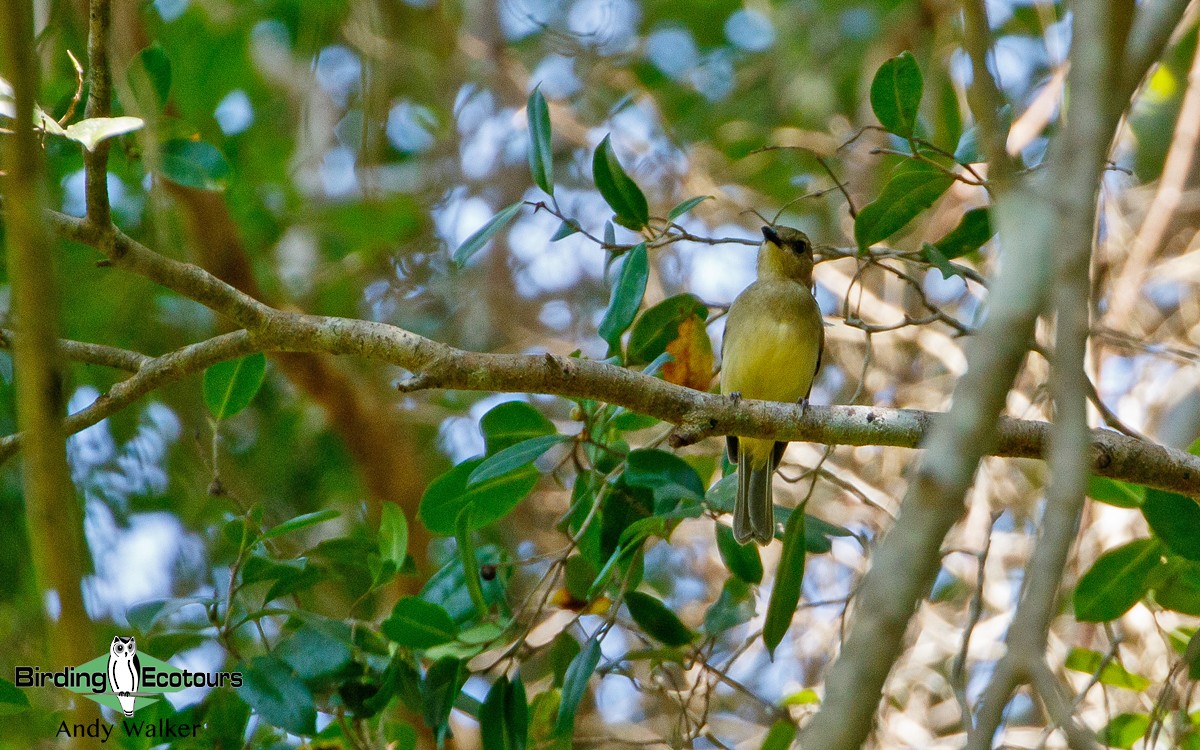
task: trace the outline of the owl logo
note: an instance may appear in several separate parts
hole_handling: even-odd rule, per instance
[[[135,638],[116,636],[112,641],[108,658],[107,673],[110,691],[116,694],[126,717],[133,717],[136,697],[140,682],[140,662],[137,655]]]

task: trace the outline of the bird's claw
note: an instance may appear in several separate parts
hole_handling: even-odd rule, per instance
[[[742,399],[742,395],[740,391],[735,391],[728,393],[729,397],[735,405],[739,403]]]

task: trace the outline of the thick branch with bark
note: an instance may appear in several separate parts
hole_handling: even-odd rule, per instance
[[[66,236],[107,252],[112,265],[142,274],[237,321],[252,321],[254,326],[145,361],[134,375],[67,422],[69,430],[84,429],[168,382],[196,373],[216,362],[256,351],[317,352],[356,356],[399,366],[416,374],[399,386],[404,392],[427,388],[538,393],[592,399],[616,404],[679,426],[672,442],[679,447],[710,436],[728,434],[846,445],[873,445],[918,448],[944,416],[925,411],[859,406],[808,407],[750,400],[737,403],[725,397],[681,387],[633,370],[593,361],[550,355],[489,354],[463,351],[388,324],[275,310],[236,290],[197,267],[165,258],[117,231],[102,232],[77,219],[49,211],[51,223]],[[1091,462],[1096,474],[1200,496],[1200,458],[1107,430],[1091,431]],[[997,432],[989,447],[979,446],[980,453],[1005,457],[1041,458],[1052,426],[1045,422],[999,418]],[[0,459],[10,456],[18,441],[14,435],[0,442]]]

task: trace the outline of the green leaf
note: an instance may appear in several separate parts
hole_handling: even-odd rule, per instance
[[[511,682],[505,674],[494,682],[481,706],[479,718],[481,733],[481,742],[483,750],[523,750],[526,745],[528,725],[528,709],[524,690],[519,675]]]
[[[646,634],[668,646],[682,646],[691,642],[696,634],[685,626],[676,615],[659,600],[651,595],[633,590],[626,595],[625,602],[633,619]]]
[[[923,81],[921,73],[911,52],[905,51],[885,62],[877,71],[870,88],[870,100],[872,108],[883,127],[889,131],[903,138],[911,138],[914,132],[923,89]]]
[[[424,585],[419,594],[423,600],[442,606],[454,621],[460,625],[476,618],[477,609],[467,590],[466,575],[461,559],[456,555],[446,562]],[[510,559],[504,551],[493,545],[481,545],[476,548],[476,558],[480,565],[494,565],[497,569],[495,578],[481,581],[485,601],[489,607],[497,605],[504,608],[506,600],[506,582],[511,572]]]
[[[647,284],[649,275],[647,249],[645,243],[638,243],[627,255],[623,263],[620,276],[613,288],[612,295],[598,331],[602,339],[609,343],[610,351],[618,351],[620,347],[620,337],[633,321],[641,304]]]
[[[130,64],[126,74],[126,80],[141,104],[150,110],[151,103],[156,111],[162,109],[168,101],[172,78],[172,73],[170,61],[162,47],[157,42],[140,51],[138,55]],[[151,94],[155,97],[153,103],[145,101],[145,97]]]
[[[923,243],[922,248],[922,257],[941,272],[943,279],[948,279],[954,276],[960,276],[961,274],[959,269],[955,267],[937,247],[928,243]]]
[[[483,248],[491,238],[515,218],[523,206],[522,201],[511,205],[502,210],[478,230],[468,237],[452,254],[452,260],[461,269],[470,258]]]
[[[554,187],[552,157],[551,123],[547,103],[541,92],[540,85],[534,89],[529,98],[527,108],[527,115],[529,138],[528,160],[533,181],[547,194],[553,195]]]
[[[550,239],[551,242],[556,242],[577,233],[581,231],[579,224],[573,220],[568,219],[561,222],[560,225]]]
[[[276,525],[262,534],[261,539],[271,539],[325,522],[341,516],[339,512],[331,509],[300,515]]]
[[[952,177],[926,164],[915,162],[909,162],[896,172],[877,199],[860,210],[855,221],[855,239],[861,253],[865,253],[870,246],[891,236],[932,205],[955,182]]]
[[[619,480],[626,486],[647,488],[653,492],[654,500],[653,512],[662,515],[674,510],[682,499],[701,501],[704,496],[704,485],[699,475],[693,467],[677,455],[657,449],[642,449],[628,452],[626,459],[626,468]]]
[[[611,143],[611,134],[604,138],[595,151],[593,159],[593,177],[598,189],[602,196],[615,213],[618,223],[636,231],[646,226],[649,220],[648,203],[642,191],[626,173],[618,160]]]
[[[945,259],[955,259],[976,250],[989,240],[993,233],[990,222],[988,207],[979,207],[966,212],[958,225],[934,245]]]
[[[1104,655],[1096,651],[1073,647],[1066,658],[1064,666],[1069,669],[1091,675],[1097,675],[1099,682],[1106,685],[1138,691],[1144,690],[1151,684],[1149,680],[1141,676],[1129,672],[1122,666],[1114,660],[1110,660],[1108,664],[1104,664]]]
[[[380,528],[378,542],[378,550],[382,560],[392,562],[397,570],[402,566],[407,555],[409,534],[407,519],[404,512],[399,505],[393,502],[384,502],[381,511]]]
[[[1153,585],[1156,603],[1165,609],[1194,616],[1200,616],[1200,564],[1179,558],[1169,558],[1163,577]]]
[[[1182,495],[1151,488],[1147,492],[1141,510],[1154,534],[1165,543],[1171,552],[1189,560],[1200,561],[1200,507],[1195,500]]]
[[[667,217],[669,221],[673,221],[689,212],[705,200],[712,199],[714,196],[699,196],[685,200],[677,205],[669,211]]]
[[[707,635],[716,637],[733,628],[749,621],[755,614],[755,601],[748,584],[736,577],[731,577],[724,583],[721,593],[705,614],[704,631]]]
[[[435,731],[435,739],[439,747],[443,744],[449,730],[448,718],[464,682],[469,675],[464,662],[454,657],[447,656],[439,659],[430,666],[421,685],[422,703],[424,718],[428,726]]]
[[[207,407],[216,420],[220,421],[241,411],[252,401],[264,382],[266,363],[265,357],[261,352],[239,359],[215,364],[205,370],[203,381],[203,395]]]
[[[1146,735],[1150,725],[1150,716],[1145,714],[1122,713],[1113,718],[1108,724],[1096,733],[1096,738],[1108,747],[1128,750]]]
[[[29,708],[30,704],[27,697],[23,691],[15,686],[15,684],[5,679],[0,678],[0,715],[8,715],[22,711]]]
[[[167,141],[161,146],[160,169],[163,176],[181,186],[210,191],[220,191],[224,190],[232,170],[220,151],[207,142],[180,138]]]
[[[696,295],[685,293],[670,297],[648,309],[637,319],[632,328],[628,345],[627,364],[636,365],[650,362],[664,353],[668,345],[678,337],[680,325],[686,320],[694,316],[706,321],[708,314],[708,308]]]
[[[480,427],[485,439],[486,454],[490,456],[524,441],[537,437],[555,434],[556,429],[553,423],[538,410],[527,402],[521,401],[508,401],[495,406],[481,418]]]
[[[789,720],[781,719],[775,722],[768,732],[761,747],[764,750],[788,750],[795,739],[797,729],[795,723]]]
[[[456,521],[460,512],[467,506],[472,506],[471,529],[476,530],[491,524],[507,515],[532,491],[539,478],[539,473],[532,465],[516,469],[502,476],[470,486],[466,483],[469,477],[485,460],[477,458],[463,462],[430,483],[421,499],[418,512],[420,519],[431,532],[446,536],[454,535]]]
[[[1074,594],[1075,618],[1082,622],[1101,622],[1116,619],[1133,607],[1145,594],[1148,588],[1147,581],[1150,575],[1159,565],[1163,550],[1157,539],[1140,539],[1106,552],[1092,566],[1079,581]]]
[[[400,599],[395,605],[391,614],[381,625],[382,633],[396,643],[415,649],[426,649],[454,640],[459,632],[459,628],[444,608],[415,596],[407,596]]]
[[[474,470],[468,478],[467,486],[470,487],[507,474],[515,469],[532,465],[534,461],[556,445],[569,441],[569,436],[555,434],[535,437],[510,446],[487,458]]]
[[[961,164],[972,164],[982,161],[979,150],[978,137],[978,133],[976,127],[972,127],[963,132],[960,137],[954,153],[954,157],[955,161]]]
[[[734,575],[749,584],[759,584],[763,576],[763,567],[757,545],[744,545],[738,544],[730,528],[720,523],[715,523],[717,544],[720,555],[727,569]]]
[[[66,127],[64,132],[67,138],[81,143],[89,152],[94,151],[98,143],[104,140],[138,130],[144,126],[144,122],[141,118],[126,116],[119,117],[102,117],[85,119]]]
[[[1087,496],[1098,501],[1118,507],[1127,508],[1137,508],[1141,506],[1146,496],[1146,486],[1133,484],[1094,475],[1089,477]]]
[[[768,606],[763,632],[763,640],[772,659],[776,648],[789,628],[800,598],[805,562],[805,513],[798,511],[791,514],[784,532],[783,547],[777,570],[775,583]]]
[[[564,586],[569,594],[578,601],[587,601],[589,589],[597,578],[597,570],[587,558],[577,554],[567,558],[564,565]]]
[[[239,670],[242,674],[242,685],[236,689],[238,696],[256,712],[260,718],[270,724],[297,735],[311,735],[315,733],[316,708],[312,693],[288,666],[273,656],[258,656],[248,664],[243,664]]]
[[[597,667],[601,656],[601,645],[598,638],[592,637],[570,664],[564,677],[561,698],[555,723],[555,734],[570,736],[573,732],[577,709],[587,691],[589,680]]]
[[[300,679],[309,683],[338,674],[350,664],[352,657],[350,645],[352,641],[349,626],[339,622],[338,633],[331,632],[333,623],[325,623],[320,627],[309,624],[304,625],[276,646],[273,655],[286,663]]]
[[[465,575],[466,586],[475,608],[477,616],[481,618],[486,616],[488,608],[483,593],[479,563],[475,551],[474,542],[471,535],[470,522],[472,507],[468,504],[460,512],[456,521],[456,531],[455,536],[461,561]]]

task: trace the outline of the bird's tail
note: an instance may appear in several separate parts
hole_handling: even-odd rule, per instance
[[[733,530],[736,541],[745,545],[751,538],[761,545],[769,544],[774,537],[775,528],[772,489],[772,480],[776,462],[774,449],[767,450],[765,460],[759,465],[760,456],[751,455],[758,452],[750,449],[749,440],[743,440],[738,457],[738,488],[735,508]]]

